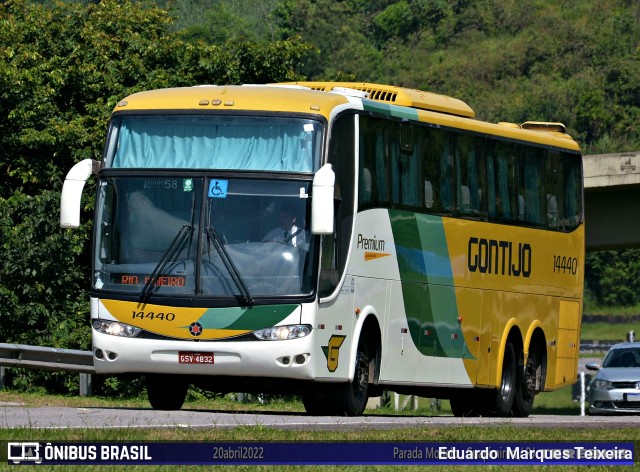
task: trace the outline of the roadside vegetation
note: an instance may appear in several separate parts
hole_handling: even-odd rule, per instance
[[[602,322],[594,322],[584,323],[582,325],[581,338],[582,340],[605,341],[613,341],[622,342],[627,340],[626,337],[627,333],[632,330],[640,336],[640,322],[634,322],[629,323],[625,322],[618,323]]]

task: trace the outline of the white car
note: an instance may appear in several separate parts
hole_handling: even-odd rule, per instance
[[[588,370],[597,371],[591,382],[588,396],[590,405],[589,413],[593,415],[604,414],[616,414],[631,413],[640,414],[640,342],[625,342],[613,346],[606,355],[602,364],[592,363],[585,365]]]

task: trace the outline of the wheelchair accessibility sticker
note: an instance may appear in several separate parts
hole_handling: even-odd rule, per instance
[[[226,198],[228,185],[228,180],[211,180],[208,191],[208,197],[213,198]]]

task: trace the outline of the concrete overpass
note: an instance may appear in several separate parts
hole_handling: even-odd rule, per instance
[[[596,155],[583,156],[585,197],[586,250],[629,248],[640,248],[640,152]]]

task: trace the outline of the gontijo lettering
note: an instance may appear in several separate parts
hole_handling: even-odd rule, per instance
[[[468,244],[468,268],[470,272],[476,272],[501,275],[529,277],[532,269],[532,249],[530,243],[516,243],[508,241],[471,237]]]

